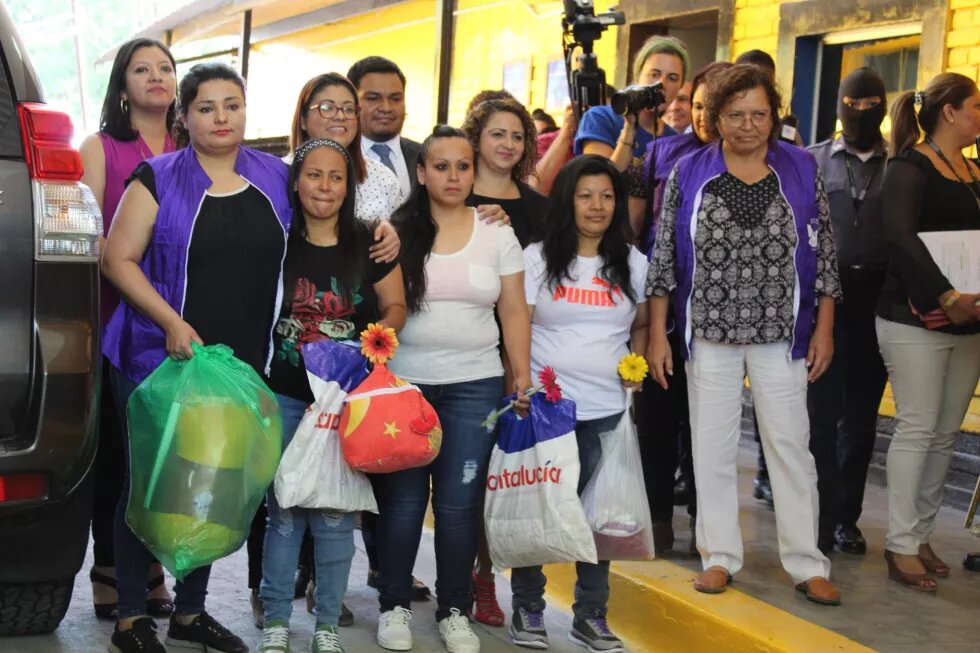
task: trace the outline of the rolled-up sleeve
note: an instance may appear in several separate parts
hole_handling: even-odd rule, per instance
[[[676,278],[676,254],[675,250],[676,236],[676,216],[680,203],[680,192],[677,180],[677,171],[675,167],[668,179],[662,205],[661,215],[657,229],[656,243],[648,271],[646,290],[646,296],[668,296],[677,285]]]
[[[817,269],[816,280],[816,291],[818,295],[830,297],[839,303],[843,298],[841,289],[835,243],[832,229],[832,221],[830,217],[829,202],[824,186],[822,173],[818,172],[816,180],[816,198],[819,220]]]

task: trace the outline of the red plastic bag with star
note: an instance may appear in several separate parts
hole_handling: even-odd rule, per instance
[[[442,438],[441,425],[435,410],[423,396],[419,388],[398,377],[387,368],[386,363],[398,345],[393,330],[372,324],[361,334],[362,351],[374,364],[374,369],[363,382],[348,395],[345,401],[340,423],[341,445],[344,459],[353,469],[369,473],[388,473],[429,464],[439,454]]]

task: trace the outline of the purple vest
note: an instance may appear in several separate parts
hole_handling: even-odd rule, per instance
[[[206,193],[212,182],[197,160],[192,147],[147,160],[154,173],[159,205],[151,238],[140,265],[143,273],[157,292],[179,315],[183,314],[187,254],[195,222]],[[103,350],[109,361],[134,382],[141,383],[166,357],[166,336],[160,326],[122,300],[105,330]],[[286,234],[292,217],[288,189],[287,168],[281,160],[271,155],[241,146],[235,164],[235,171],[268,198]],[[278,311],[281,296],[269,310],[274,316]],[[271,359],[272,350],[270,330],[269,355]],[[280,296],[282,287],[280,270]]]
[[[651,212],[647,221],[648,229],[642,237],[641,250],[647,257],[649,261],[652,257],[666,183],[670,174],[678,160],[704,146],[694,132],[672,136],[661,137],[651,142],[647,148],[644,169],[644,185],[649,178],[651,162],[654,164],[654,177],[657,183],[653,196],[648,203]]]
[[[819,227],[819,213],[816,201],[816,185],[817,166],[813,154],[793,145],[778,141],[768,147],[767,162],[777,176],[781,193],[791,209],[797,232],[797,244],[795,255],[794,325],[791,352],[793,360],[806,357],[814,322],[817,302],[816,288],[817,238]],[[688,361],[691,356],[692,332],[690,310],[696,261],[694,240],[701,209],[703,189],[708,182],[727,171],[720,143],[699,150],[683,158],[677,163],[680,203],[676,216],[676,247],[677,287],[673,292],[674,314],[683,331],[683,355]]]

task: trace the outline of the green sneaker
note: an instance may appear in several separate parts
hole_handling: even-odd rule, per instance
[[[258,648],[258,653],[290,653],[289,640],[289,628],[286,622],[277,620],[266,623],[263,632],[262,640]]]
[[[346,653],[340,642],[336,627],[330,625],[322,624],[316,627],[311,644],[311,653]]]

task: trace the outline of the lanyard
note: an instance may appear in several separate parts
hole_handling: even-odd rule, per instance
[[[870,187],[877,175],[879,170],[884,167],[884,158],[881,165],[875,168],[859,194],[855,185],[854,177],[848,153],[844,151],[844,159],[849,182],[851,196],[855,211],[858,211],[865,198]]]
[[[928,145],[947,166],[953,173],[957,180],[968,188],[976,200],[979,210],[980,208],[980,196],[977,189],[980,188],[980,181],[969,164],[965,156],[961,155],[973,181],[973,184],[962,178],[946,156],[934,141],[928,135],[924,140]]]

